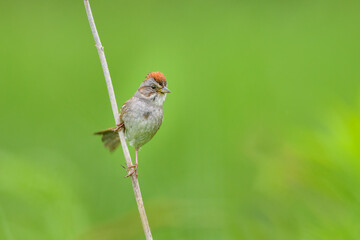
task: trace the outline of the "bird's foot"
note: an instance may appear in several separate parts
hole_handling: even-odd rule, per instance
[[[129,173],[125,176],[126,178],[132,176],[134,173],[137,178],[138,176],[137,169],[138,165],[137,163],[133,165],[132,165],[127,168],[128,172]]]
[[[117,125],[117,126],[113,128],[114,133],[115,132],[118,132],[120,129],[124,127],[124,123],[123,122],[118,124]]]

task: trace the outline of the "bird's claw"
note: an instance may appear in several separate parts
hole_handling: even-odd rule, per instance
[[[135,165],[132,165],[127,168],[128,172],[128,174],[124,177],[126,178],[132,176],[134,174],[135,174],[137,178],[138,176],[137,170],[138,164],[133,164]]]
[[[118,132],[122,127],[123,129],[124,123],[118,123],[120,124],[116,124],[118,125],[114,128],[113,129],[114,132]]]

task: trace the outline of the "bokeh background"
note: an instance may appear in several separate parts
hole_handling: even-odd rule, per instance
[[[150,71],[163,71],[168,80],[168,86],[172,91],[164,104],[165,118],[160,131],[140,152],[139,180],[154,239],[250,239],[297,240],[360,239],[360,1],[229,1],[94,1],[90,2],[109,65],[119,106],[130,98]],[[1,50],[0,67],[0,239],[9,240],[95,240],[144,239],[143,233],[130,181],[121,165],[125,162],[121,151],[110,154],[93,132],[113,126],[114,122],[102,71],[82,1],[20,1],[0,1]]]

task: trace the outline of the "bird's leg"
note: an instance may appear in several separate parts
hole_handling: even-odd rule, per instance
[[[115,132],[118,132],[120,129],[124,127],[124,123],[122,122],[118,124],[117,125],[117,126],[113,128],[114,133]]]
[[[138,163],[137,160],[137,154],[139,151],[139,149],[135,149],[135,154],[136,164],[135,162],[137,168]]]
[[[128,167],[128,171],[130,168],[133,170],[129,171],[129,173],[124,177],[128,177],[134,174],[135,172],[137,178],[138,176],[137,170],[138,164],[138,149],[135,149],[136,157],[136,162],[135,164]]]

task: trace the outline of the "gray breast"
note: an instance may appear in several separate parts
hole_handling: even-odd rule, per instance
[[[126,138],[132,147],[139,148],[150,140],[155,134],[160,127],[162,122],[163,114],[162,107],[156,106],[152,104],[147,104],[142,101],[138,101],[137,103],[131,105],[127,111],[126,115],[122,116],[125,124]]]

